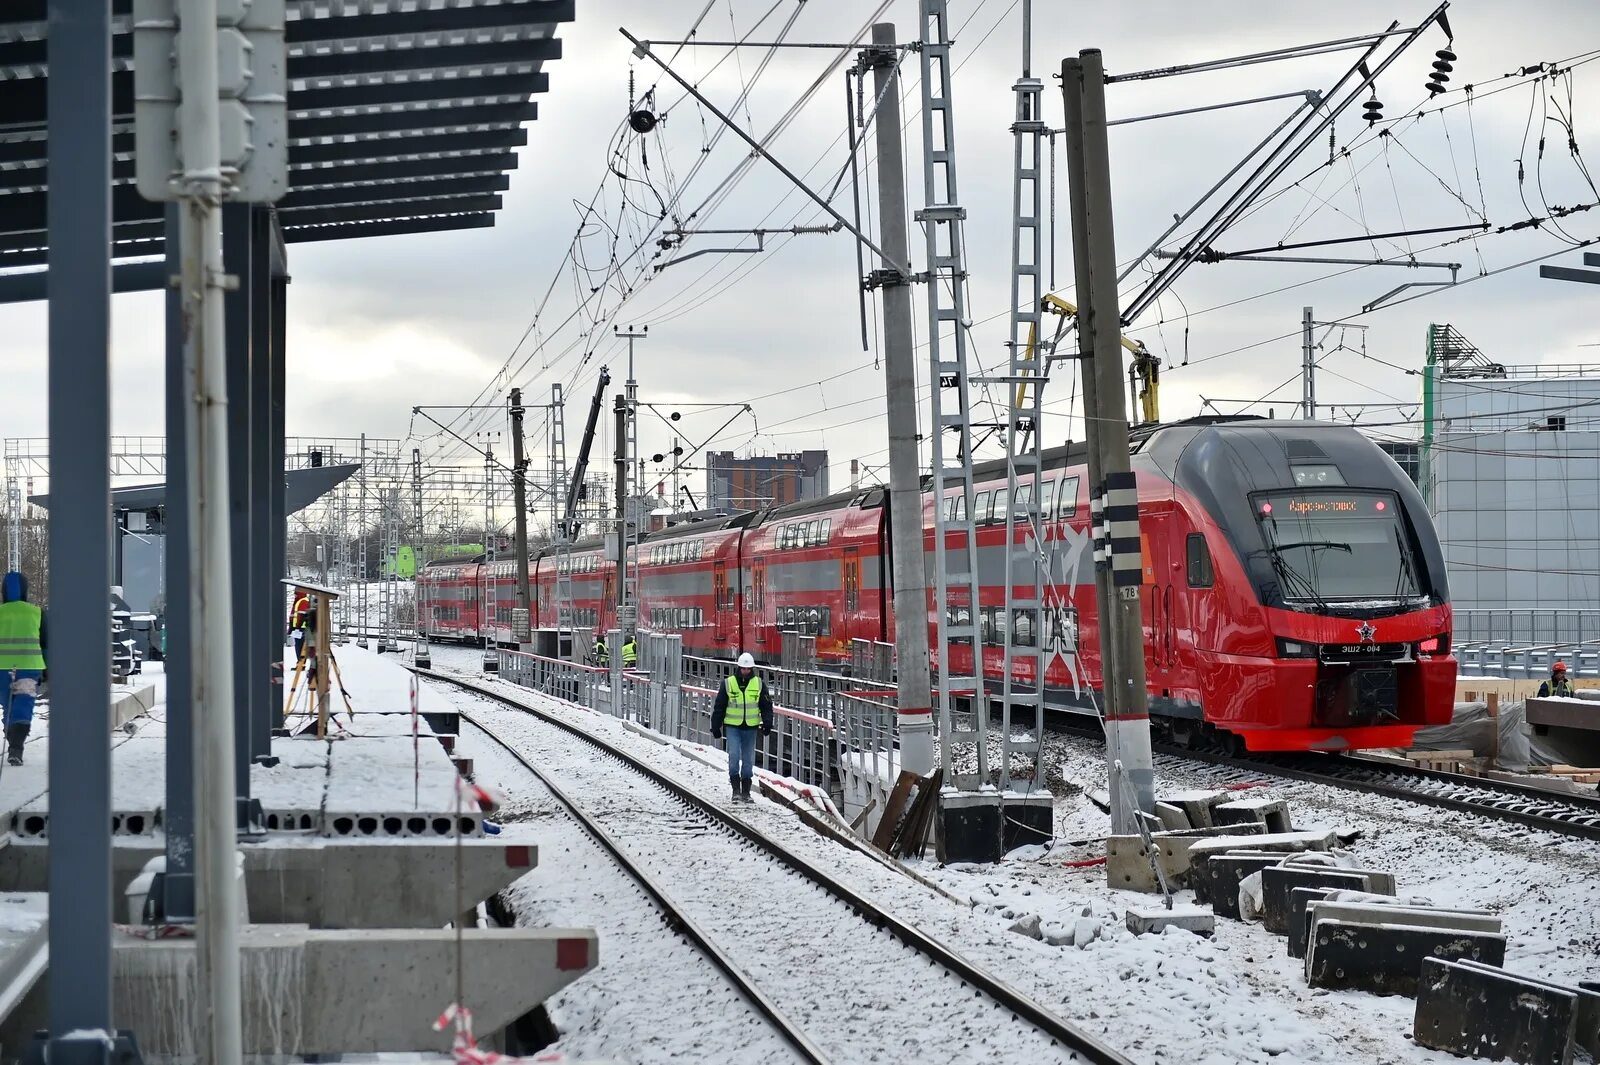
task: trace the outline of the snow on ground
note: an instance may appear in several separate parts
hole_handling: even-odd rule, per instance
[[[536,927],[593,927],[600,938],[598,967],[558,993],[546,1005],[562,1037],[552,1049],[576,1059],[614,1054],[637,1065],[672,1062],[745,1060],[777,1063],[796,1059],[790,1049],[774,1035],[692,943],[664,927],[655,904],[619,871],[612,859],[578,825],[526,769],[469,725],[462,738],[474,754],[476,779],[509,795],[500,815],[504,825],[502,841],[537,843],[539,864],[507,893],[521,925]]]
[[[872,931],[851,909],[698,812],[687,810],[673,795],[576,738],[524,714],[487,704],[475,714],[556,779],[581,807],[599,819],[608,833],[791,1019],[795,1019],[833,1061],[896,1063],[927,1060],[978,1065],[1000,1058],[1041,1063],[1078,1060],[1045,1035],[985,998],[952,1013],[946,1006],[959,980],[888,935]],[[697,1025],[703,1013],[721,1014],[720,998],[738,996],[730,987],[691,1003],[685,1016]],[[612,1042],[609,1052],[631,1058],[637,1050]]]
[[[1308,989],[1282,941],[1256,926],[1221,920],[1214,940],[1176,931],[1136,938],[1121,925],[1125,908],[1153,904],[1156,897],[1111,891],[1100,868],[1072,869],[1062,863],[1102,854],[1107,817],[1081,796],[1080,788],[1104,786],[1103,751],[1090,741],[1057,737],[1050,742],[1051,757],[1059,761],[1057,839],[1095,842],[1019,851],[996,867],[939,867],[930,860],[920,870],[971,905],[960,907],[872,861],[817,837],[777,806],[763,801],[744,814],[762,829],[863,892],[891,901],[891,909],[1141,1061],[1210,1065],[1277,1061],[1405,1063],[1457,1060],[1410,1043],[1413,999]],[[1507,966],[1566,981],[1588,976],[1600,942],[1591,895],[1600,860],[1593,845],[1503,823],[1468,818],[1317,785],[1277,782],[1250,795],[1289,799],[1298,825],[1359,829],[1364,836],[1352,849],[1366,864],[1394,870],[1403,893],[1427,895],[1440,904],[1488,907],[1503,916],[1510,939]],[[495,680],[498,690],[565,716],[714,798],[727,784],[719,772],[621,729],[620,723]],[[1199,767],[1163,766],[1162,785],[1197,789],[1215,782]],[[1007,930],[1012,922],[1037,914],[1048,943]]]

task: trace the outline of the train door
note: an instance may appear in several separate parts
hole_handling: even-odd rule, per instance
[[[1142,525],[1141,545],[1145,606],[1143,611],[1150,687],[1168,697],[1176,660],[1176,617],[1178,591],[1174,585],[1175,575],[1181,577],[1181,567],[1174,566],[1173,549],[1173,516],[1171,508],[1158,503],[1145,507]]]
[[[727,638],[727,622],[732,598],[729,594],[725,560],[719,559],[713,561],[713,607],[714,639],[720,643],[725,642]]]
[[[860,550],[858,546],[847,546],[844,550],[842,564],[843,570],[844,609],[848,618],[853,620],[860,608],[861,576]]]
[[[762,555],[756,555],[752,561],[750,584],[745,604],[745,614],[748,622],[754,631],[754,642],[757,646],[765,648],[767,644],[767,628],[764,611],[767,575],[766,558]]]

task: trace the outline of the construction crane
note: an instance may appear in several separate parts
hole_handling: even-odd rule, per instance
[[[1159,381],[1160,359],[1152,355],[1142,342],[1121,336],[1120,344],[1131,353],[1133,360],[1129,368],[1130,404],[1141,411],[1141,425],[1159,422]],[[1040,310],[1060,316],[1063,320],[1078,317],[1078,308],[1074,303],[1048,292],[1042,297]],[[1037,324],[1030,326],[1026,350],[1023,361],[1031,362],[1036,358]],[[1018,384],[1018,406],[1022,405],[1026,384]]]
[[[601,409],[603,404],[604,392],[611,381],[608,368],[601,367],[598,382],[588,415],[568,487],[564,512],[558,527],[562,535],[570,541],[577,539],[578,529],[576,515],[578,504],[584,493],[584,479]]]

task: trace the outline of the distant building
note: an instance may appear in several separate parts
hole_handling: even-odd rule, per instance
[[[741,458],[728,451],[707,453],[707,491],[706,508],[713,510],[738,510],[755,509],[821,497],[828,494],[828,453],[825,449]]]
[[[1421,448],[1421,478],[1443,545],[1454,606],[1459,610],[1538,611],[1540,618],[1588,607],[1591,616],[1600,602],[1600,366],[1504,366],[1489,361],[1449,326],[1434,326],[1436,358],[1430,360],[1432,396],[1431,442],[1426,428]],[[1461,617],[1456,629],[1466,636],[1471,618]]]
[[[1374,442],[1395,461],[1405,475],[1415,484],[1420,484],[1421,446],[1417,441],[1402,441],[1382,439],[1376,439]]]

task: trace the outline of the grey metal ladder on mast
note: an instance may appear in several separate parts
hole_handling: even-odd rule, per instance
[[[562,384],[552,383],[552,394],[548,444],[552,500],[551,538],[555,551],[555,590],[556,620],[558,631],[571,632],[575,624],[571,575],[571,558],[568,546],[572,538],[570,530],[563,527],[564,492],[567,482],[564,423],[564,400]]]
[[[1038,337],[1041,311],[1041,215],[1042,82],[1031,75],[1031,2],[1023,0],[1023,75],[1014,85],[1015,102],[1011,301],[1008,396],[1009,416],[1006,429],[1008,505],[1006,517],[1004,663],[1002,686],[1002,759],[1000,787],[1008,792],[1019,782],[1030,792],[1043,786],[1043,698],[1046,661],[1042,636],[1044,588],[1041,558],[1043,516],[1042,393],[1048,375],[1041,351],[1028,349],[1028,337]],[[1020,737],[1013,728],[1014,712],[1032,710],[1030,728]],[[1031,689],[1017,686],[1018,670],[1034,679]],[[1019,619],[1027,619],[1028,642],[1019,642]],[[1017,773],[1019,759],[1027,761],[1027,773]]]
[[[925,208],[914,213],[926,236],[929,303],[928,343],[931,374],[934,550],[933,567],[941,763],[945,785],[975,791],[989,783],[987,711],[981,671],[983,649],[976,624],[979,612],[973,506],[972,430],[968,375],[963,224],[966,216],[957,196],[948,14],[945,0],[920,0],[922,118]],[[971,649],[974,666],[963,675],[954,674],[950,648],[963,642]],[[975,747],[974,772],[958,771],[953,756],[958,744]],[[955,699],[970,692],[972,709],[964,728],[956,722]],[[955,460],[947,460],[948,444],[955,445]],[[949,534],[959,534],[954,548],[946,541]],[[959,488],[948,504],[945,493]],[[945,329],[954,330],[950,339],[941,335]]]

